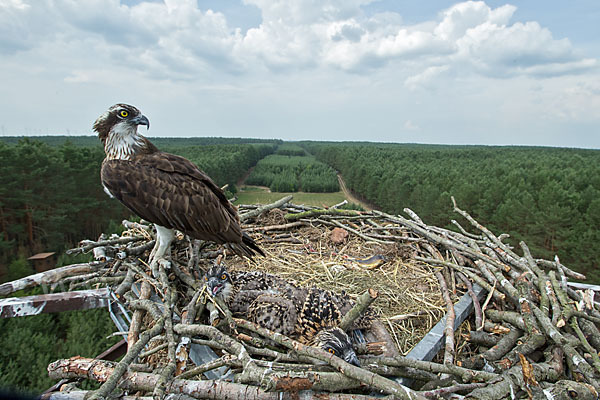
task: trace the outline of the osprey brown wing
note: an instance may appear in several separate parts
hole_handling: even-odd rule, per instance
[[[101,176],[104,185],[117,199],[142,218],[167,228],[175,228],[195,238],[220,243],[241,243],[242,233],[235,208],[230,204],[222,190],[203,172],[185,158],[162,152],[155,152],[150,154],[139,154],[134,156],[131,161],[123,160],[105,160],[102,167]]]

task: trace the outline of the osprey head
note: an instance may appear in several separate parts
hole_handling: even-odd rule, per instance
[[[221,298],[226,301],[231,291],[232,285],[232,281],[231,277],[224,266],[220,265],[213,265],[206,273],[203,278],[205,284],[209,293],[213,296],[217,296]]]
[[[111,132],[115,132],[137,134],[137,125],[146,125],[149,130],[149,121],[136,107],[125,104],[116,104],[111,107],[97,119],[93,125],[93,130],[97,132],[99,137],[104,145]]]
[[[336,356],[353,365],[360,367],[360,363],[352,346],[351,340],[345,332],[341,328],[333,327],[335,328],[330,328],[319,331],[314,340],[314,346],[318,347]]]

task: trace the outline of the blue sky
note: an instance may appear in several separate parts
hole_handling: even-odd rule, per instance
[[[148,136],[211,136],[281,138],[289,140],[347,140],[432,143],[534,145],[600,148],[600,3],[596,0],[465,1],[368,0],[170,0],[149,2],[137,0],[0,0],[0,135],[91,134],[91,123],[107,108],[118,101],[137,105],[152,122]]]

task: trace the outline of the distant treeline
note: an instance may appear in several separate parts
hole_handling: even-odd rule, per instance
[[[208,145],[231,144],[281,144],[283,140],[277,139],[232,138],[216,137],[200,137],[180,138],[158,137],[148,137],[158,148],[164,150],[164,146],[189,146]],[[35,136],[27,137],[28,139],[39,141],[52,146],[60,146],[68,142],[76,146],[102,146],[97,136],[93,135],[70,136],[64,135],[58,135],[56,136]],[[26,137],[20,136],[0,136],[0,142],[4,142],[8,144],[16,144]]]
[[[594,281],[600,281],[600,246],[600,151],[579,149],[531,147],[442,146],[382,144],[363,144],[308,142],[303,144],[310,153],[341,172],[349,188],[369,202],[388,212],[399,213],[406,207],[413,209],[428,223],[443,226],[448,225],[450,220],[458,216],[452,212],[450,196],[454,196],[462,209],[466,210],[493,231],[510,233],[514,245],[525,239],[535,255],[550,259],[556,254],[573,268],[584,272]]]
[[[275,154],[287,156],[306,156],[307,154],[304,148],[296,144],[286,143],[282,144],[280,144],[277,148]]]
[[[268,186],[272,192],[294,192],[298,191],[311,192],[335,192],[339,190],[339,186],[336,174],[332,168],[325,164],[316,160],[313,156],[283,155],[279,154],[279,149],[276,154],[270,155],[259,161],[247,179],[246,184],[253,185]],[[297,152],[297,149],[289,148],[283,150],[284,154]]]
[[[76,146],[68,141],[61,145],[54,146],[35,140],[23,139],[14,145],[0,141],[0,265],[6,265],[19,255],[30,255],[40,251],[60,251],[86,238],[94,239],[107,228],[111,221],[118,224],[124,218],[129,217],[131,213],[117,201],[108,197],[102,188],[99,174],[104,152],[101,146]],[[235,183],[260,159],[275,150],[276,144],[257,144],[231,144],[196,146],[160,146],[164,150],[185,156],[198,165],[220,185],[230,184],[230,190],[235,192]]]

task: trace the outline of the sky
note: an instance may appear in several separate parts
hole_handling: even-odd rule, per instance
[[[600,2],[596,0],[449,1],[385,0],[0,0],[0,135],[92,135],[92,122],[112,104],[123,102],[137,106],[151,121],[148,137],[190,137],[201,136],[278,138],[289,140],[373,141],[411,143],[561,146],[600,149]]]

